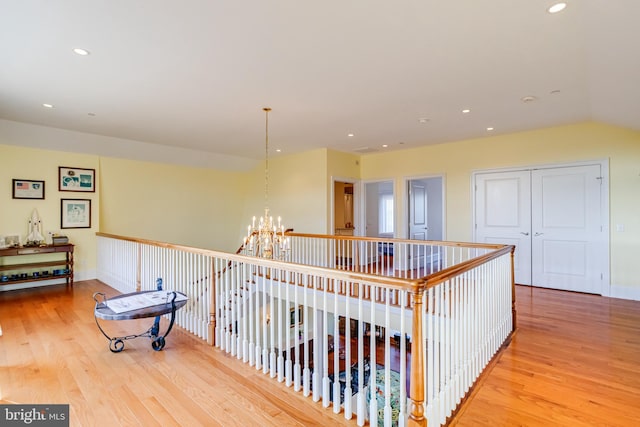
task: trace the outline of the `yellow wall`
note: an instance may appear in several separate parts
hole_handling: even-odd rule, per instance
[[[353,154],[335,151],[333,150],[327,150],[327,174],[330,178],[332,177],[342,179],[358,179],[360,176],[360,155]]]
[[[445,176],[446,220],[446,240],[470,241],[472,235],[472,209],[471,178],[472,172],[487,169],[523,166],[556,164],[588,160],[609,159],[610,180],[611,284],[640,288],[640,265],[637,261],[637,253],[640,246],[640,133],[598,123],[584,123],[575,125],[557,127],[418,148],[381,154],[372,154],[361,157],[361,176],[363,180],[394,176],[397,188],[403,188],[405,177],[441,173]],[[404,203],[399,203],[398,229],[406,229]],[[616,232],[615,224],[624,224],[625,232]]]
[[[472,204],[471,177],[474,171],[497,168],[556,164],[579,161],[608,159],[610,163],[611,284],[640,289],[640,263],[636,261],[640,237],[640,133],[597,123],[584,123],[405,150],[359,156],[322,149],[298,154],[279,156],[270,159],[269,202],[272,216],[282,216],[285,226],[300,232],[331,234],[331,191],[333,178],[361,180],[393,179],[399,198],[405,193],[404,182],[408,177],[442,174],[445,178],[446,236],[448,240],[471,241]],[[92,198],[93,225],[92,229],[70,229],[64,231],[78,247],[76,271],[93,271],[95,267],[95,231],[101,231],[235,252],[253,215],[261,216],[264,209],[264,162],[248,173],[222,172],[215,170],[118,159],[5,145],[0,145],[0,183],[4,182],[4,190],[0,190],[0,233],[18,232],[25,236],[32,209],[37,208],[43,220],[44,231],[60,231],[60,198]],[[96,168],[98,188],[96,193],[62,193],[57,191],[58,166]],[[46,180],[45,201],[11,199],[11,178]],[[403,201],[396,216],[398,230],[406,229]],[[616,224],[624,224],[624,232],[616,232]]]
[[[100,203],[99,192],[58,192],[58,167],[62,166],[93,169],[98,169],[98,160],[95,156],[65,152],[44,150],[4,145],[0,145],[0,235],[20,234],[23,244],[29,231],[28,223],[34,209],[37,209],[42,222],[42,231],[45,236],[50,232],[63,234],[69,236],[69,241],[75,244],[75,271],[77,279],[95,276],[96,261],[95,232],[99,230],[100,218]],[[73,229],[61,229],[61,199],[90,199],[92,203],[91,228]],[[12,199],[12,179],[24,179],[45,181],[45,199]]]
[[[281,216],[286,228],[294,228],[295,232],[325,234],[333,234],[331,226],[333,200],[331,200],[332,177],[357,180],[359,176],[359,156],[325,149],[320,149],[297,154],[270,156],[269,163],[269,197],[268,204],[271,215],[275,218]],[[247,188],[245,210],[245,231],[253,216],[261,217],[264,212],[265,165],[262,161],[249,175]]]
[[[325,213],[327,209],[328,188],[326,184],[326,150],[322,149],[297,154],[278,156],[269,159],[269,180],[268,205],[271,215],[275,218],[281,215],[285,228],[293,228],[296,232],[325,234],[328,226]],[[250,224],[252,216],[259,217],[263,215],[265,206],[264,192],[265,174],[264,162],[262,162],[250,173],[249,182],[247,188],[244,221],[244,230],[246,235],[246,226]]]
[[[116,234],[162,241],[204,248],[235,252],[241,243],[242,229],[241,214],[245,195],[245,175],[240,173],[222,172],[215,170],[109,158],[100,158],[101,231]]]
[[[98,156],[5,145],[0,145],[0,182],[5,183],[0,188],[0,235],[20,234],[23,241],[28,233],[28,221],[34,208],[38,210],[42,223],[43,234],[54,231],[66,235],[75,246],[75,265],[76,281],[94,277],[96,266],[96,231],[170,242],[211,249],[234,251],[239,247],[244,222],[240,217],[245,198],[246,174],[240,173],[110,158],[102,158]],[[88,229],[60,229],[60,201],[67,198],[92,199],[92,227]],[[58,192],[58,166],[96,169],[96,192]],[[12,199],[11,179],[45,180],[45,200]]]

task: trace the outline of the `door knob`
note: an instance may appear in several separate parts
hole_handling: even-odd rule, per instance
[[[530,235],[529,234],[529,232],[520,232],[520,234],[522,234],[526,236]]]
[[[545,234],[543,233],[537,232],[533,235],[535,236],[539,236]]]

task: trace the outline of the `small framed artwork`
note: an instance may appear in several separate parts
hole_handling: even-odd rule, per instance
[[[290,310],[290,327],[292,327],[296,326],[296,321],[295,323],[296,317],[296,312],[295,307],[291,307]],[[298,324],[301,325],[303,324],[303,306],[299,304],[298,309]]]
[[[95,192],[95,169],[74,168],[68,167],[59,167],[59,191],[90,192]]]
[[[17,235],[10,235],[4,236],[4,242],[3,244],[5,248],[8,247],[8,248],[17,247],[21,246],[21,240],[20,235],[15,234]]]
[[[91,228],[91,200],[87,199],[61,199],[61,229],[74,228]]]
[[[12,179],[12,195],[14,199],[45,199],[45,182],[43,181],[30,180],[18,179]]]

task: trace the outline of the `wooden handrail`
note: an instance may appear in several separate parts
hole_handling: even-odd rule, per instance
[[[420,290],[426,290],[498,257],[510,252],[514,254],[515,246],[511,245],[483,244],[467,244],[459,242],[431,242],[442,246],[444,244],[449,246],[481,248],[486,249],[496,249],[493,251],[419,278],[412,279],[378,275],[369,273],[335,269],[254,257],[240,254],[244,244],[234,254],[145,239],[121,236],[108,233],[96,232],[98,236],[134,242],[171,249],[180,250],[209,256],[229,259],[227,265],[228,269],[233,261],[240,262],[249,262],[260,267],[281,269],[300,274],[319,274],[336,281],[350,281],[387,287],[394,290],[408,291],[414,293]],[[318,235],[299,233],[286,233],[290,236],[316,238],[346,238],[350,240],[388,241],[390,243],[404,242],[415,243],[415,241],[409,240],[382,239],[345,236]]]
[[[332,235],[320,234],[298,233],[293,232],[285,234],[292,237],[300,237],[315,238],[333,240],[341,240],[364,241],[388,243],[401,243],[414,244],[419,243],[427,245],[436,246],[462,247],[469,248],[499,249],[506,245],[499,244],[468,242],[447,241],[417,240],[394,238],[368,237],[364,236],[352,236]]]
[[[508,253],[514,254],[515,249],[515,245],[498,245],[495,251],[482,255],[441,270],[437,272],[430,274],[424,278],[425,282],[425,288],[428,289],[454,277],[458,276],[479,266]]]
[[[134,242],[171,249],[178,250],[220,258],[224,258],[234,261],[252,264],[261,267],[286,270],[296,273],[305,274],[320,274],[325,276],[329,279],[348,281],[357,281],[386,286],[393,289],[411,291],[421,286],[423,280],[419,279],[406,279],[394,277],[380,276],[374,274],[327,268],[256,257],[219,251],[191,247],[183,245],[161,242],[152,240],[127,237],[106,233],[98,232],[95,234],[98,236]]]

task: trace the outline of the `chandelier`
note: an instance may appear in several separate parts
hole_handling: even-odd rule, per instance
[[[244,247],[247,254],[270,259],[284,259],[286,254],[289,250],[289,239],[285,237],[285,228],[281,221],[281,217],[277,217],[277,225],[271,215],[268,206],[269,155],[268,120],[268,115],[272,108],[266,107],[262,109],[265,111],[265,185],[264,189],[265,205],[264,215],[260,217],[256,227],[256,216],[253,216],[251,225],[247,226],[247,235],[244,240]]]

